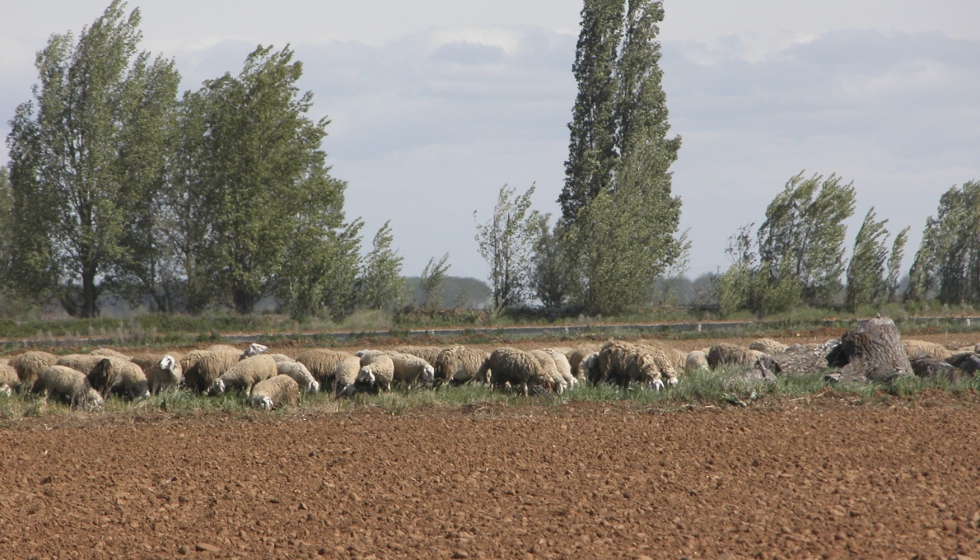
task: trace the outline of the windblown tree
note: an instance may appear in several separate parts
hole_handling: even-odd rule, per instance
[[[928,217],[922,239],[910,273],[910,283],[906,298],[920,301],[936,292],[940,301],[946,304],[955,304],[980,301],[980,182],[970,181],[959,187],[954,186],[941,196],[936,218]]]
[[[887,241],[890,233],[884,227],[888,220],[877,221],[873,206],[866,215],[856,238],[853,252],[847,268],[845,306],[851,312],[864,305],[880,304],[887,297],[888,289],[886,270],[886,261],[888,257]]]
[[[321,146],[329,119],[314,121],[306,116],[312,105],[312,92],[300,94],[296,84],[302,73],[302,65],[288,47],[277,52],[261,46],[249,55],[240,74],[206,81],[199,91],[184,95],[182,111],[193,135],[185,135],[182,155],[173,174],[180,186],[174,191],[173,205],[188,218],[199,217],[202,221],[191,226],[180,238],[189,288],[198,304],[211,299],[202,291],[212,286],[212,295],[241,313],[250,313],[263,297],[275,294],[293,314],[342,313],[351,309],[356,299],[353,286],[357,271],[360,221],[345,223],[343,208],[345,183],[331,177]]]
[[[402,266],[403,258],[396,253],[391,247],[393,239],[389,219],[376,234],[374,238],[371,252],[367,254],[363,261],[361,274],[358,280],[359,304],[369,309],[394,309],[401,306],[406,302],[408,295],[408,289],[406,280],[402,275]]]
[[[137,8],[126,17],[124,1],[114,0],[101,16],[82,31],[76,44],[71,33],[53,35],[36,60],[40,83],[34,87],[34,99],[18,106],[8,138],[13,212],[19,217],[11,236],[14,258],[10,265],[22,293],[41,298],[53,294],[73,316],[92,317],[99,314],[98,297],[142,258],[147,248],[148,223],[155,198],[163,184],[166,133],[179,81],[173,62],[138,51],[140,14]]]
[[[562,209],[561,232],[566,255],[575,257],[569,269],[580,272],[571,288],[574,304],[587,312],[613,314],[634,308],[647,298],[658,275],[682,251],[676,233],[680,215],[680,198],[672,196],[670,165],[676,160],[681,138],[668,138],[666,98],[661,85],[660,46],[656,39],[664,14],[660,0],[586,0],[573,71],[580,88],[569,127],[571,133],[565,184],[559,199]]]
[[[478,225],[476,238],[480,253],[490,266],[489,283],[491,294],[491,307],[494,312],[523,305],[533,296],[534,245],[538,238],[538,230],[543,223],[539,212],[531,209],[531,197],[535,189],[534,184],[522,195],[517,195],[516,189],[505,185],[498,192],[498,201],[488,222]],[[474,211],[474,219],[478,213]]]
[[[443,284],[446,278],[446,274],[451,267],[448,263],[449,253],[447,253],[437,261],[435,257],[431,258],[423,270],[419,279],[419,290],[421,293],[421,298],[420,307],[426,310],[436,310],[440,308],[442,304],[443,294]]]

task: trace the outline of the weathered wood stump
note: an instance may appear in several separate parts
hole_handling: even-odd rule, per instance
[[[914,375],[913,368],[901,343],[900,333],[892,320],[888,318],[877,317],[860,323],[858,328],[844,334],[841,338],[841,345],[839,351],[839,363],[845,364],[841,370],[841,381],[866,381],[887,382],[899,377]]]
[[[755,368],[759,370],[763,376],[773,375],[788,376],[818,374],[828,369],[828,354],[839,345],[839,340],[833,339],[816,346],[794,345],[787,348],[782,352],[764,356],[756,362]]]
[[[972,375],[946,361],[930,356],[918,356],[910,360],[911,365],[916,376],[928,379],[940,379],[952,383],[956,383],[971,378]]]

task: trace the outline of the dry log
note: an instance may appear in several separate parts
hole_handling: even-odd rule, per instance
[[[844,334],[841,338],[840,354],[841,362],[847,362],[841,369],[841,379],[845,381],[865,381],[888,382],[898,377],[914,375],[912,366],[902,345],[899,332],[893,321],[889,318],[877,317],[860,323],[857,328]]]

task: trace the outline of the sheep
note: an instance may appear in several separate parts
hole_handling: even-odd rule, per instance
[[[284,362],[292,362],[296,360],[284,354],[278,353],[269,353],[265,354],[273,358],[277,363]]]
[[[681,351],[675,348],[667,346],[663,346],[662,348],[675,372],[680,371],[684,371],[688,354]]]
[[[588,366],[587,361],[589,357],[597,353],[599,347],[595,345],[588,345],[581,347],[572,349],[566,353],[571,369],[572,375],[581,381],[587,381],[587,372]]]
[[[550,380],[550,384],[558,394],[563,394],[567,388],[567,384],[565,380],[560,374],[557,366],[551,354],[543,350],[532,350],[528,353],[537,360],[541,367],[541,373]]]
[[[16,369],[7,363],[0,363],[0,393],[4,394],[9,397],[13,394],[13,389],[19,385],[19,377]]]
[[[58,357],[50,353],[39,351],[29,351],[13,357],[9,359],[8,364],[14,368],[17,374],[20,384],[25,387],[31,387],[34,383],[39,373],[48,366],[53,365],[57,362]]]
[[[356,392],[356,382],[361,366],[361,361],[359,357],[348,354],[342,356],[331,376],[334,380],[334,397],[351,396]]]
[[[943,360],[951,356],[952,352],[948,349],[940,344],[936,343],[918,340],[903,339],[902,344],[903,348],[910,359],[922,356],[931,356]]]
[[[69,367],[87,375],[106,357],[89,354],[68,354],[58,358],[54,365]]]
[[[438,355],[443,349],[439,347],[429,346],[404,346],[394,348],[392,351],[415,356],[421,358],[430,364],[434,364]]]
[[[305,366],[319,383],[323,386],[332,381],[340,365],[349,357],[354,357],[350,354],[345,352],[340,352],[328,349],[319,348],[306,351],[297,356],[295,360]]]
[[[435,378],[446,382],[463,383],[474,379],[480,382],[486,382],[485,378],[481,379],[476,375],[488,357],[487,353],[481,350],[471,349],[461,345],[457,345],[441,350],[432,364],[435,370]]]
[[[242,353],[241,357],[244,358],[254,356],[260,354],[267,353],[268,347],[261,344],[256,343],[252,343]]]
[[[701,371],[707,371],[709,367],[706,354],[702,351],[698,350],[694,350],[687,355],[684,368],[685,374],[690,374]]]
[[[423,359],[413,355],[392,351],[387,353],[393,362],[394,366],[394,380],[401,383],[408,384],[412,384],[420,380],[424,383],[431,383],[434,379],[434,368],[430,363]]]
[[[249,396],[253,386],[260,381],[277,376],[277,368],[275,360],[265,354],[259,354],[244,359],[234,364],[224,373],[213,382],[210,390],[210,394],[220,394],[225,392],[227,388],[236,387],[244,389],[245,395]]]
[[[562,378],[567,388],[573,388],[578,385],[579,381],[576,377],[572,375],[572,371],[571,366],[564,351],[568,349],[550,348],[545,348],[544,351],[550,355],[555,362],[558,373]]]
[[[677,370],[683,368],[683,365],[686,360],[686,355],[671,348],[654,343],[638,344],[637,348],[644,352],[659,371],[661,375],[661,380],[668,385],[675,385],[678,383]],[[680,365],[675,368],[675,364],[678,357],[677,354],[681,355]]]
[[[220,348],[216,350],[203,352],[194,364],[189,367],[184,366],[184,360],[182,363],[185,385],[200,393],[210,390],[216,380],[241,360],[241,351],[234,349]]]
[[[130,356],[127,355],[110,348],[103,347],[99,347],[88,353],[93,356],[114,357],[129,360]]]
[[[127,359],[112,357],[103,357],[92,369],[87,376],[92,386],[104,395],[114,390],[128,396],[132,399],[148,398],[150,394],[148,380],[140,366]]]
[[[735,365],[739,366],[752,367],[758,359],[764,355],[761,351],[747,349],[733,344],[725,343],[720,343],[711,347],[707,355],[707,360],[710,367],[714,369],[721,365]]]
[[[394,377],[394,364],[392,359],[387,354],[381,353],[368,352],[360,358],[361,367],[356,379],[357,384],[365,385],[371,388],[390,390]]]
[[[316,380],[307,367],[300,363],[292,360],[284,361],[277,361],[274,356],[266,355],[273,359],[276,365],[276,370],[278,375],[284,375],[288,376],[296,382],[305,392],[315,393],[319,391],[320,387],[320,383]]]
[[[502,389],[509,384],[512,387],[519,388],[522,394],[527,396],[532,387],[541,387],[549,390],[553,389],[553,382],[543,374],[541,364],[530,354],[515,348],[503,347],[494,350],[483,364],[477,374],[477,378],[487,378],[493,387]]]
[[[255,384],[248,399],[252,406],[269,410],[286,405],[295,405],[299,398],[299,384],[290,376],[281,374],[261,381]]]
[[[131,361],[139,366],[144,372],[150,387],[151,394],[156,394],[166,388],[178,388],[183,380],[183,371],[179,362],[174,356],[168,354],[162,356],[158,354],[139,354],[132,357]]]
[[[234,352],[239,354],[239,355],[243,353],[243,350],[231,345],[225,344],[215,344],[206,348],[206,351],[213,352]]]
[[[663,352],[651,347],[643,347],[620,341],[610,341],[603,345],[598,357],[598,368],[602,380],[612,382],[625,387],[637,381],[658,390],[662,389],[664,385],[662,378],[669,369],[669,379],[676,377]]]
[[[787,345],[770,338],[762,338],[753,341],[749,346],[749,349],[763,352],[764,354],[771,355],[785,352],[788,347]]]
[[[53,365],[45,368],[39,373],[34,386],[35,391],[45,391],[47,400],[56,395],[65,398],[71,406],[79,404],[86,408],[101,408],[104,400],[92,386],[84,373],[66,366]]]

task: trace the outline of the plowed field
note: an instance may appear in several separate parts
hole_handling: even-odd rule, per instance
[[[377,411],[313,415],[299,411],[274,415],[96,416],[75,415],[26,419],[0,429],[0,558],[318,558],[652,558],[949,557],[955,554],[980,556],[980,395],[925,393],[909,400],[890,398],[875,404],[856,404],[830,392],[806,400],[773,402],[745,409],[704,407],[661,412],[630,403],[467,407],[413,410],[399,416]]]

